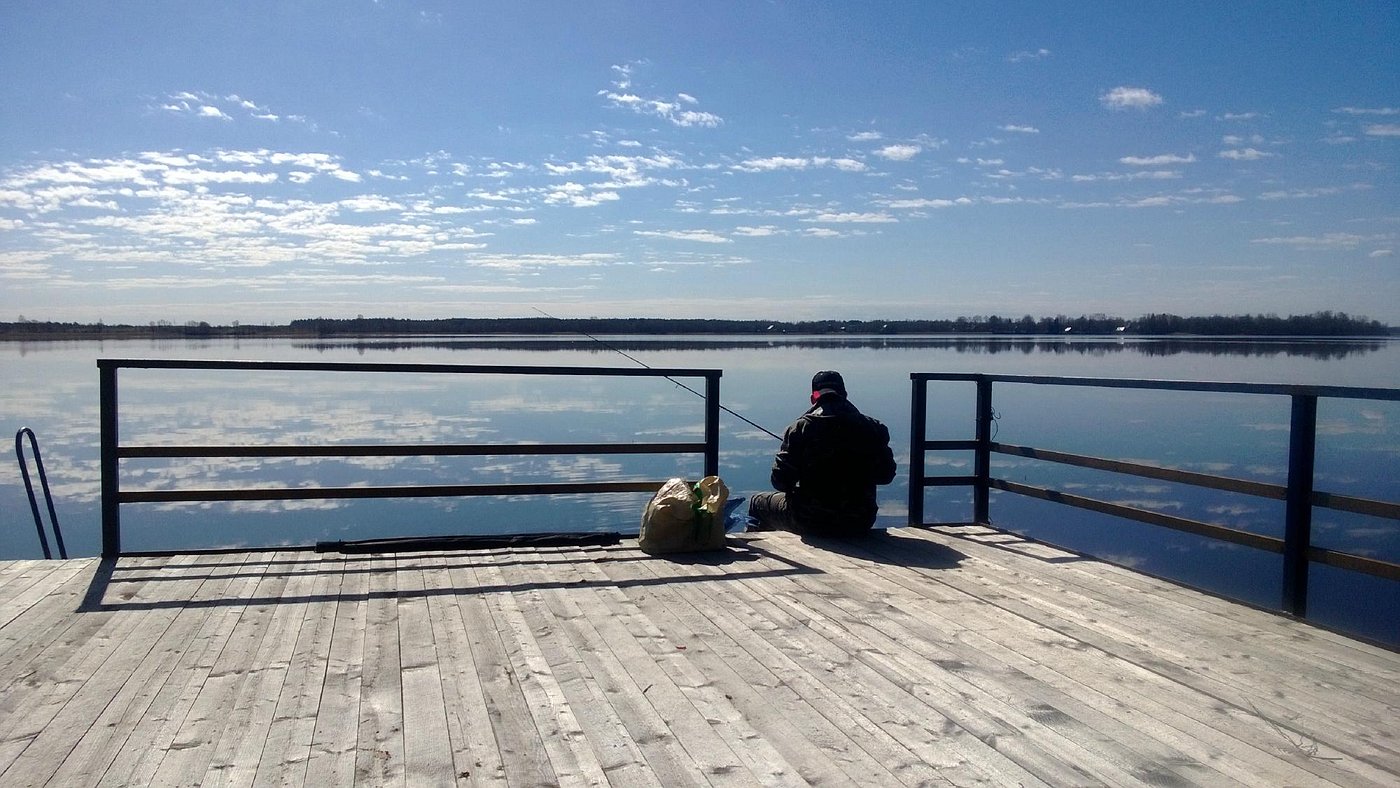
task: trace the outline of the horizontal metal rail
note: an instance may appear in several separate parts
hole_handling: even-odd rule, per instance
[[[1063,504],[1224,541],[1281,554],[1285,547],[1282,539],[1138,508],[996,478],[989,481],[992,487],[1030,497]]]
[[[605,443],[523,444],[357,444],[290,446],[263,445],[217,446],[122,446],[117,451],[119,458],[210,458],[215,457],[238,458],[387,457],[422,456],[504,456],[644,454],[702,453],[707,444],[697,443],[643,443],[627,444]]]
[[[121,490],[120,469],[121,460],[201,458],[284,458],[391,457],[703,454],[703,475],[718,474],[719,408],[719,370],[688,368],[643,368],[257,361],[142,359],[99,359],[102,493],[103,556],[121,556],[120,511],[121,504],[190,502],[547,495],[653,492],[665,483],[661,480],[625,480],[592,482],[315,487],[250,487],[223,489]],[[704,378],[704,440],[691,442],[613,443],[246,445],[121,445],[118,412],[118,373],[120,369],[364,373],[605,377]]]
[[[1311,511],[1316,507],[1400,520],[1400,504],[1313,490],[1317,399],[1322,398],[1358,400],[1400,401],[1400,389],[1304,385],[952,373],[912,373],[909,523],[923,525],[924,490],[929,487],[967,485],[973,488],[974,521],[988,522],[988,491],[996,489],[1284,555],[1283,608],[1298,615],[1306,615],[1307,567],[1312,562],[1382,578],[1400,581],[1400,564],[1311,545]],[[1292,400],[1288,485],[1280,485],[994,441],[990,439],[992,384],[999,383],[1286,396]],[[991,477],[990,455],[1001,454],[1285,501],[1285,537],[1281,539],[1215,524]],[[968,382],[977,384],[976,438],[972,440],[927,440],[927,384],[931,382]],[[972,476],[925,476],[924,454],[928,451],[973,451],[976,470]]]
[[[582,493],[615,493],[654,492],[665,484],[665,480],[653,481],[640,480],[611,482],[482,484],[478,485],[416,485],[361,487],[298,487],[125,491],[120,494],[121,503],[156,503],[189,502],[398,498],[577,494]]]
[[[967,373],[915,373],[910,373],[911,381],[973,382],[977,381],[1103,388],[1139,389],[1197,392],[1210,392],[1320,397],[1325,398],[1400,401],[1400,389],[1388,388],[1332,386],[1301,384],[1280,384],[1150,379],[1132,379]]]

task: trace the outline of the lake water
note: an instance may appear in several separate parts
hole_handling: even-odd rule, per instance
[[[881,492],[881,525],[902,526],[907,516],[910,372],[972,372],[1393,387],[1400,385],[1400,341],[1205,341],[1122,338],[655,338],[557,339],[441,337],[392,340],[115,341],[0,344],[6,389],[0,392],[0,417],[8,435],[27,425],[39,436],[70,554],[91,555],[100,551],[97,358],[166,358],[633,367],[617,350],[653,367],[722,368],[722,404],[778,434],[806,407],[811,373],[824,368],[842,371],[855,404],[889,425],[902,474]],[[702,439],[701,399],[663,379],[276,372],[120,371],[122,442],[129,445],[693,441]],[[997,385],[997,440],[1282,484],[1286,480],[1289,400],[1281,397]],[[647,495],[614,494],[586,496],[124,505],[123,548],[145,550],[312,543],[327,540],[446,534],[591,530],[635,532]],[[494,483],[652,479],[700,474],[700,457],[610,456],[123,461],[122,489]],[[1274,555],[1008,494],[992,493],[991,518],[1003,527],[1272,608],[1278,604],[1281,559]],[[1010,458],[995,459],[993,475],[1281,537],[1283,502]],[[1400,403],[1323,400],[1319,408],[1317,489],[1395,502],[1400,496]],[[1400,643],[1400,585],[1314,566],[1309,614],[1322,622]],[[721,475],[737,494],[765,489],[776,440],[727,413],[721,417]],[[1315,544],[1400,562],[1400,523],[1317,509]],[[0,463],[0,559],[40,556],[17,463]],[[953,382],[930,388],[929,439],[967,439],[973,435],[974,385]],[[967,488],[930,488],[925,497],[926,522],[962,522],[972,515]],[[970,474],[970,453],[929,454],[928,473]]]

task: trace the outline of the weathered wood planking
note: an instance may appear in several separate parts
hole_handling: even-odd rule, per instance
[[[631,543],[608,547],[503,549],[341,557],[303,552],[0,564],[0,785],[754,785],[1095,784],[1396,785],[1400,773],[1400,654],[985,528],[955,526],[942,531],[908,530],[843,544],[767,533],[734,539],[725,553],[667,558],[646,557]]]

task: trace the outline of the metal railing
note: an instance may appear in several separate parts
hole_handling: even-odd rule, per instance
[[[989,524],[990,489],[996,489],[1277,553],[1283,556],[1282,609],[1299,616],[1306,616],[1309,566],[1313,562],[1392,580],[1400,580],[1400,564],[1311,545],[1312,510],[1317,507],[1400,520],[1400,504],[1324,492],[1313,489],[1318,398],[1400,401],[1400,389],[1183,381],[944,373],[911,373],[912,384],[908,522],[923,526],[925,489],[934,486],[971,486],[973,491],[973,521]],[[1284,486],[999,442],[992,440],[992,383],[1229,393],[1286,396],[1291,399],[1288,481]],[[1047,462],[1131,475],[1285,501],[1284,535],[1283,539],[998,478],[991,475],[992,454],[1023,457]],[[971,382],[976,384],[975,437],[971,440],[927,440],[927,386],[929,382]],[[926,476],[924,454],[928,451],[973,451],[974,471],[970,476]]]
[[[703,454],[704,475],[719,474],[719,370],[631,368],[303,362],[99,359],[101,506],[103,557],[121,556],[120,504],[187,502],[572,494],[585,493],[655,492],[665,482],[654,480],[553,483],[202,489],[122,491],[119,462],[138,458],[283,458],[649,454]],[[215,446],[127,446],[120,443],[118,371],[125,369],[283,371],[484,375],[698,378],[704,378],[704,442],[632,443],[478,444],[379,444]]]
[[[52,555],[41,515],[23,448],[25,439],[27,438],[45,499],[56,548],[61,559],[68,558],[45,469],[35,433],[28,426],[17,431],[15,438],[15,450],[34,519],[40,545],[45,559],[51,559]]]

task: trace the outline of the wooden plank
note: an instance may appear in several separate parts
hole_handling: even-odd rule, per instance
[[[177,724],[170,741],[156,756],[153,771],[146,764],[141,770],[142,778],[148,770],[151,776],[141,781],[152,786],[189,785],[199,782],[208,767],[225,729],[229,714],[246,683],[256,679],[254,660],[260,651],[287,580],[286,572],[272,570],[260,576],[253,598],[239,608],[240,613],[211,668],[197,688],[184,716]],[[291,553],[273,553],[272,561],[277,564],[291,559]]]
[[[737,712],[684,658],[683,643],[656,628],[633,602],[601,568],[602,561],[579,566],[592,588],[592,593],[577,595],[582,609],[639,686],[657,716],[664,720],[675,740],[699,766],[701,776],[716,785],[764,783],[787,784],[799,782],[796,770],[765,743],[751,747],[738,741],[745,736],[758,737],[740,718]],[[619,553],[613,560],[637,560],[645,557],[639,553]],[[756,753],[770,755],[770,760],[760,761]]]
[[[879,761],[852,742],[848,734],[830,722],[738,644],[737,633],[722,629],[707,614],[711,606],[701,603],[700,585],[732,582],[726,578],[708,577],[701,581],[638,585],[627,581],[654,579],[669,580],[669,571],[682,568],[662,559],[603,563],[604,569],[661,629],[677,633],[689,645],[685,656],[708,678],[741,715],[808,783],[861,785],[873,783],[892,784],[899,780]],[[722,565],[740,567],[739,574],[749,567],[732,563]]]
[[[779,625],[761,618],[735,590],[743,581],[698,585],[699,598],[697,604],[703,606],[706,615],[722,631],[730,634],[762,669],[770,672],[782,688],[787,688],[850,738],[852,745],[868,753],[886,768],[896,780],[908,785],[922,785],[949,780],[949,768],[938,770],[917,756],[883,725],[877,722],[879,715],[868,716],[841,694],[827,686],[826,670],[815,672],[788,655],[767,636]]]
[[[43,572],[52,571],[60,562],[42,559],[19,559],[0,562],[0,595],[10,595],[28,586]]]
[[[758,618],[749,622],[788,656],[820,679],[827,688],[845,699],[857,712],[877,723],[917,757],[937,770],[940,776],[956,784],[990,781],[1003,784],[1045,785],[1060,782],[1084,783],[1086,776],[1072,769],[1052,768],[1048,773],[1035,773],[1000,751],[999,747],[983,741],[945,715],[943,711],[918,697],[912,684],[895,679],[860,658],[859,646],[839,642],[812,625],[819,622],[810,610],[777,599],[792,572],[774,571],[771,577],[760,577],[728,587],[743,596]],[[781,542],[792,536],[778,534],[775,550],[782,550]],[[775,570],[792,565],[773,561],[769,565]]]
[[[307,768],[323,690],[326,683],[330,646],[336,620],[344,563],[339,557],[319,557],[309,569],[316,575],[285,679],[256,769],[253,785],[299,786],[306,783]]]
[[[359,718],[355,763],[355,782],[376,785],[401,785],[405,784],[402,693],[397,614],[398,610],[396,569],[393,556],[371,555],[363,660],[360,689]]]
[[[198,630],[179,654],[177,663],[151,695],[143,688],[146,706],[144,713],[123,716],[124,743],[104,772],[99,775],[97,785],[132,785],[148,783],[177,736],[180,727],[233,632],[236,623],[244,612],[245,600],[254,594],[267,568],[266,563],[248,561],[230,574],[230,581],[223,594],[191,601],[203,614]],[[204,559],[206,564],[213,563],[213,559]]]
[[[64,758],[50,764],[47,771],[35,770],[34,776],[50,775],[49,782],[55,785],[86,785],[96,783],[119,755],[138,722],[147,716],[158,693],[187,651],[190,643],[207,619],[207,612],[200,602],[217,600],[225,594],[245,556],[229,555],[216,560],[224,569],[206,569],[190,566],[184,570],[190,582],[199,586],[188,595],[176,594],[174,599],[186,599],[191,603],[180,607],[175,619],[155,643],[147,655],[123,680],[119,692],[103,705],[85,700],[77,704],[78,713],[86,715],[91,724],[73,749]],[[174,593],[177,584],[187,581],[168,581]]]
[[[283,693],[293,654],[309,606],[306,600],[317,580],[315,572],[320,560],[304,553],[286,553],[287,561],[277,570],[287,578],[266,624],[266,630],[248,668],[248,676],[239,689],[223,718],[223,728],[209,754],[202,778],[195,778],[201,786],[250,785],[253,781],[269,735],[279,698]]]
[[[1299,775],[1311,772],[1311,779],[1339,777],[1325,758],[1332,757],[1329,750],[1319,757],[1307,756],[1298,747],[1280,748],[1286,741],[1276,723],[1267,721],[1254,710],[1223,704],[1211,694],[1197,695],[1198,689],[1178,684],[1170,674],[1180,672],[1165,661],[1146,655],[1146,665],[1115,652],[1118,641],[1101,638],[1090,622],[1083,628],[1067,626],[1065,622],[1021,603],[1008,582],[979,577],[965,565],[954,571],[940,572],[941,583],[927,584],[924,576],[913,582],[919,593],[930,593],[941,587],[950,587],[958,593],[969,593],[980,602],[990,602],[991,608],[979,605],[971,609],[982,616],[995,616],[998,608],[1011,615],[999,617],[1002,622],[1034,622],[1038,630],[1017,635],[1018,640],[1041,643],[1062,638],[1070,650],[1062,658],[1078,663],[1101,652],[1108,660],[1097,665],[1098,674],[1090,673],[1085,678],[1087,687],[1102,689],[1107,676],[1113,676],[1112,694],[1119,698],[1139,690],[1135,703],[1146,708],[1158,708],[1164,700],[1168,707],[1152,714],[1157,718],[1172,714],[1172,708],[1186,716],[1174,723],[1192,728],[1201,739],[1229,746],[1234,737],[1241,737],[1250,744],[1233,751],[1240,757],[1251,759],[1253,747],[1271,756],[1253,768],[1279,769],[1278,756],[1287,757],[1304,771],[1287,773],[1286,779],[1297,780]],[[1364,764],[1358,764],[1362,774],[1375,773]],[[978,569],[998,570],[986,564],[977,564]],[[1075,664],[1061,666],[1061,670],[1075,670]],[[984,631],[995,631],[995,626],[986,626]],[[914,570],[916,574],[925,574],[925,570]],[[969,584],[964,579],[976,580]]]
[[[362,662],[365,646],[369,600],[369,576],[377,559],[347,555],[342,560],[342,578],[336,604],[323,685],[320,691],[314,728],[311,734],[304,784],[310,786],[348,786],[354,784],[363,672]]]
[[[1124,658],[1162,673],[1174,682],[1209,695],[1240,710],[1280,723],[1301,714],[1317,721],[1315,741],[1379,763],[1400,765],[1400,744],[1384,735],[1385,721],[1394,717],[1395,706],[1366,697],[1393,692],[1390,688],[1377,687],[1374,693],[1357,692],[1345,713],[1330,702],[1333,687],[1343,679],[1324,679],[1322,695],[1313,681],[1321,671],[1299,670],[1297,660],[1285,650],[1269,652],[1268,644],[1238,638],[1227,628],[1204,636],[1193,632],[1189,621],[1169,628],[1152,622],[1154,617],[1138,611],[1125,615],[1110,600],[1076,593],[1031,575],[1009,592],[1007,583],[994,579],[979,580],[985,594],[995,594],[999,605],[1012,598],[1046,612],[1062,631],[1087,633],[1085,637],[1104,638],[1102,645]],[[1269,615],[1237,605],[1237,619],[1262,618]],[[1221,649],[1221,643],[1233,643],[1233,649]],[[1278,701],[1280,694],[1288,696],[1287,703]],[[1000,568],[989,564],[989,572]]]
[[[1273,618],[1235,604],[1232,617],[1189,616],[1179,619],[1170,617],[1171,604],[1158,611],[1156,604],[1195,593],[1175,586],[1165,586],[1153,596],[1154,608],[1146,612],[1132,603],[1133,595],[1105,588],[1105,582],[1070,585],[1060,582],[1074,573],[1057,572],[1050,574],[1028,567],[1008,571],[1002,562],[988,562],[988,572],[1009,572],[1011,577],[1025,577],[1016,587],[1043,589],[1036,596],[1056,618],[1085,621],[1095,628],[1108,631],[1123,643],[1157,642],[1156,655],[1207,677],[1212,671],[1223,675],[1234,669],[1228,665],[1212,665],[1205,661],[1205,655],[1220,653],[1220,642],[1234,642],[1252,654],[1252,659],[1270,659],[1261,644],[1239,632],[1245,621]],[[1228,683],[1267,694],[1282,685],[1299,691],[1294,701],[1315,707],[1328,705],[1326,696],[1333,686],[1371,678],[1365,675],[1348,676],[1353,670],[1329,671],[1326,664],[1316,664],[1313,671],[1288,670],[1275,674],[1262,662],[1257,669],[1238,679],[1232,677]],[[1296,658],[1290,649],[1274,655],[1296,666]],[[1324,696],[1318,697],[1315,691],[1318,679],[1325,676]],[[1391,686],[1376,689],[1400,699]],[[1383,712],[1378,705],[1371,711]],[[1206,628],[1214,621],[1216,629]]]
[[[465,558],[459,554],[436,554],[430,562],[431,570],[424,572],[424,582],[434,642],[441,656],[439,667],[454,771],[458,778],[481,784],[504,784],[506,780],[499,750],[495,742],[472,646],[455,599],[456,595],[473,593],[474,588],[458,585],[453,572]]]
[[[624,722],[595,677],[592,669],[572,638],[570,630],[557,616],[558,601],[550,598],[571,590],[558,587],[568,583],[561,575],[568,565],[582,559],[578,551],[559,548],[517,550],[524,560],[504,563],[501,571],[506,581],[523,589],[512,596],[520,598],[521,625],[529,628],[550,677],[558,687],[578,729],[576,737],[589,747],[592,759],[609,784],[618,786],[679,785],[696,782],[693,777],[674,770],[663,778],[650,765],[643,750],[629,733]],[[523,572],[520,565],[529,563],[544,571]],[[673,763],[675,759],[664,759],[663,768]]]
[[[525,622],[515,591],[488,594],[487,603],[502,647],[559,786],[599,784],[608,782],[601,763],[586,741],[571,707],[551,673],[532,632]],[[488,586],[507,587],[502,570],[494,561],[482,560],[475,568],[479,581]],[[528,550],[516,550],[506,554],[513,557],[528,554]]]
[[[588,688],[599,705],[606,703],[624,741],[622,745],[634,757],[628,742],[645,762],[645,774],[655,775],[655,783],[669,786],[708,785],[701,768],[671,732],[667,722],[646,697],[649,686],[639,685],[608,639],[598,631],[581,601],[595,594],[579,568],[581,564],[598,560],[586,552],[567,552],[567,559],[559,564],[560,582],[544,594],[544,603],[553,617],[553,625],[566,641],[560,646],[573,654],[589,677]],[[611,770],[605,765],[611,780],[626,781],[631,775],[625,770]],[[585,701],[577,704],[585,709],[590,705]]]
[[[85,594],[77,594],[74,587],[65,587],[62,592],[64,599],[47,602],[33,610],[33,614],[42,618],[15,623],[0,630],[8,647],[0,657],[0,687],[7,690],[0,699],[0,714],[3,714],[13,688],[27,684],[37,684],[46,680],[52,670],[60,666],[109,622],[111,613],[100,608],[88,611],[91,615],[74,616],[63,614],[62,606],[70,603],[76,609],[85,599]],[[136,593],[136,585],[119,585],[128,598]],[[155,559],[143,559],[152,566],[157,565]],[[46,628],[41,623],[46,620],[54,623]],[[111,593],[112,583],[103,588]]]
[[[198,624],[200,614],[191,614],[186,602],[198,594],[206,585],[217,588],[222,581],[210,581],[207,569],[187,567],[177,561],[163,566],[161,574],[170,576],[155,583],[160,594],[140,603],[152,607],[141,624],[135,624],[125,645],[102,665],[36,738],[15,767],[28,783],[41,784],[50,778],[57,784],[72,784],[81,779],[93,781],[110,762],[122,744],[118,737],[124,721],[131,718],[131,705],[141,702],[142,692],[157,680],[161,681]]]
[[[91,568],[97,559],[73,559],[75,560],[45,562],[25,572],[15,581],[0,588],[0,631],[37,605],[54,594],[73,577]]]
[[[906,619],[906,625],[894,624],[896,586],[884,576],[907,573],[907,569],[874,563],[858,565],[853,572],[838,569],[850,556],[837,556],[831,565],[844,577],[837,594],[818,594],[809,577],[794,577],[793,582],[809,586],[810,593],[802,599],[816,615],[824,617],[823,625],[868,645],[859,652],[897,679],[916,687],[915,693],[983,740],[995,736],[999,748],[1011,755],[1021,741],[1025,744],[1012,756],[1040,775],[1048,771],[1037,763],[1049,757],[1090,773],[1095,781],[1120,783],[1137,781],[1145,775],[1169,782],[1191,782],[1200,778],[1189,770],[1195,763],[1153,740],[1133,735],[1130,747],[1066,713],[1055,704],[1065,699],[1057,693],[1044,694],[1035,682],[1018,681],[1018,676],[1000,663],[965,650],[956,653],[946,648],[939,634]],[[803,553],[816,561],[822,559],[821,551],[802,544]]]
[[[475,570],[475,565],[489,559],[489,551],[464,554],[462,561],[451,570],[454,587],[473,590],[458,595],[456,601],[480,680],[480,686],[491,722],[490,729],[496,743],[502,776],[512,784],[551,785],[560,782],[546,754],[544,744],[518,683],[504,642],[498,632],[488,600],[491,596],[504,593],[500,588],[485,589]]]
[[[80,624],[84,617],[73,614],[80,607],[98,570],[97,562],[80,561],[84,568],[41,600],[26,609],[21,617],[0,628],[0,688],[9,686],[29,670],[29,665],[53,643],[65,637],[69,629]],[[92,622],[100,625],[101,621]]]
[[[61,579],[72,563],[22,581],[35,591],[0,635],[0,767],[3,784],[354,784],[357,766],[387,751],[386,768],[361,775],[366,783],[464,782],[666,784],[822,782],[829,784],[1043,783],[1394,785],[1400,765],[1391,755],[1400,655],[1002,533],[968,529],[965,535],[919,531],[841,544],[770,533],[745,538],[726,560],[646,557],[631,543],[605,548],[545,548],[340,559],[301,553],[120,559],[97,605],[74,613],[96,574],[94,561]]]
[[[448,727],[444,685],[439,663],[448,654],[440,654],[434,638],[429,608],[425,595],[424,568],[429,558],[407,553],[397,560],[400,665],[403,687],[403,701],[405,756],[405,780],[412,786],[456,785],[457,779]]]
[[[32,672],[22,684],[8,687],[0,707],[0,713],[8,718],[6,727],[8,740],[28,740],[29,745],[17,753],[14,762],[0,764],[0,781],[17,779],[28,760],[19,757],[43,733],[71,700],[97,677],[99,689],[91,691],[98,693],[120,683],[129,669],[130,659],[122,646],[129,639],[139,647],[133,651],[139,661],[176,615],[170,609],[158,610],[171,591],[171,584],[152,580],[142,583],[132,597],[136,610],[99,613],[100,628],[84,641],[63,640],[55,643],[34,663]],[[72,720],[66,720],[60,731],[45,737],[48,747],[41,743],[46,755],[52,756],[52,749],[71,748]]]
[[[1320,627],[1300,626],[1296,620],[1281,615],[1239,616],[1240,603],[1212,594],[1195,592],[1180,585],[1107,562],[1083,558],[1061,550],[1055,553],[1075,559],[1059,565],[1069,573],[1065,581],[1093,587],[1106,582],[1124,586],[1140,594],[1122,594],[1119,600],[1140,607],[1149,604],[1154,611],[1162,600],[1181,608],[1188,618],[1197,613],[1220,618],[1250,637],[1265,636],[1288,641],[1289,652],[1313,657],[1325,664],[1329,662],[1369,674],[1383,676],[1389,686],[1400,684],[1400,669],[1393,657],[1393,652]],[[959,526],[930,529],[900,529],[903,534],[954,547],[964,542],[986,543],[992,539],[1005,539],[1029,545],[1037,543],[983,526]]]

